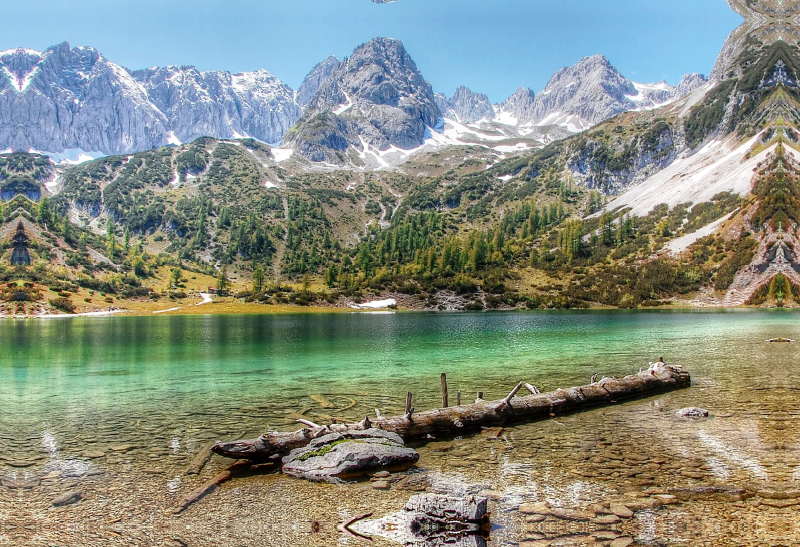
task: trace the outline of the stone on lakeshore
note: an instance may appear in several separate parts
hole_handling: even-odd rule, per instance
[[[456,447],[454,442],[432,442],[427,445],[429,449],[435,452],[446,452],[451,450]]]
[[[756,493],[760,498],[783,500],[800,498],[800,491],[796,490],[781,490],[777,491],[765,490],[760,490]]]
[[[407,467],[419,461],[419,455],[415,450],[405,447],[402,439],[399,435],[376,429],[361,431],[350,431],[346,433],[331,433],[314,440],[306,446],[294,450],[287,456],[283,458],[283,472],[289,475],[316,481],[338,482],[341,478],[366,474],[379,470]]]
[[[421,492],[427,490],[429,483],[427,474],[412,474],[404,477],[396,484],[396,488],[402,490]]]
[[[634,517],[634,512],[625,505],[617,503],[613,503],[610,507],[611,512],[615,515],[619,517],[628,519]]]
[[[91,459],[97,459],[102,458],[106,456],[105,453],[98,451],[86,451],[88,452],[84,452],[83,456],[86,458]]]
[[[618,538],[620,533],[612,530],[599,530],[592,533],[592,537],[598,540],[603,541],[614,540]]]
[[[680,503],[676,496],[667,494],[658,494],[653,496],[655,498],[659,500],[662,504],[666,505],[670,505]]]
[[[388,481],[384,480],[378,480],[370,483],[373,489],[380,490],[388,490],[390,489],[390,485]]]
[[[434,494],[413,495],[401,511],[376,520],[360,520],[349,526],[350,530],[369,537],[381,537],[403,545],[420,545],[441,546],[448,545],[470,547],[486,546],[485,542],[480,534],[480,530],[487,516],[487,499],[470,496],[466,498],[458,498]]]
[[[519,510],[520,513],[528,515],[532,515],[536,514],[543,515],[549,515],[551,511],[550,507],[544,502],[538,502],[536,503],[524,503],[520,505]]]
[[[709,411],[707,410],[695,407],[689,407],[676,411],[676,417],[684,419],[697,420],[707,418],[709,415]]]
[[[535,523],[544,521],[547,517],[546,515],[538,514],[529,514],[531,515],[526,515],[525,520],[526,522],[531,523]]]
[[[778,499],[765,499],[760,501],[762,505],[774,508],[779,508],[781,509],[796,506],[800,504],[800,500],[796,499],[776,500]]]
[[[61,495],[52,500],[52,505],[58,507],[69,505],[76,503],[82,500],[83,496],[82,492],[78,491],[72,491]]]
[[[634,543],[634,539],[629,537],[625,537],[621,538],[618,538],[611,542],[610,547],[627,547]]]
[[[595,514],[583,511],[557,508],[550,509],[550,515],[558,519],[563,520],[576,521],[581,522],[588,521],[595,517]]]
[[[405,511],[424,514],[433,517],[445,519],[453,518],[453,514],[457,515],[457,520],[469,522],[479,522],[487,513],[488,500],[484,498],[471,497],[465,498],[458,498],[435,494],[422,494],[411,497],[404,507]]]
[[[636,512],[644,510],[651,510],[656,509],[662,505],[661,501],[655,498],[647,498],[645,499],[641,499],[631,502],[626,502],[626,505],[631,511]]]
[[[719,486],[699,486],[695,487],[672,488],[668,492],[680,500],[703,500],[726,501],[741,501],[753,497],[752,493],[740,488]]]
[[[383,470],[385,471],[380,471],[374,474],[373,473],[373,478],[380,479],[385,479],[390,477],[391,473],[387,471]]]
[[[496,440],[500,438],[505,428],[499,427],[493,427],[491,428],[486,428],[481,431],[481,436],[490,440]]]
[[[621,521],[620,517],[613,514],[605,514],[596,517],[592,519],[592,522],[596,524],[603,525],[617,524]]]

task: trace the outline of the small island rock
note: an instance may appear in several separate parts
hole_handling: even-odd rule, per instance
[[[706,418],[709,416],[709,411],[707,410],[695,407],[689,407],[677,411],[675,415],[679,418],[696,420]]]

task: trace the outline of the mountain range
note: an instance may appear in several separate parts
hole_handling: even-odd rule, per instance
[[[664,83],[639,85],[623,77],[604,56],[590,56],[556,73],[539,95],[524,87],[500,104],[491,104],[487,96],[461,86],[450,99],[434,91],[398,40],[378,38],[360,46],[343,62],[331,56],[313,68],[296,92],[265,70],[235,74],[227,71],[204,72],[190,66],[155,67],[133,71],[115,64],[91,47],[72,48],[65,42],[41,52],[21,48],[0,53],[0,149],[26,150],[31,149],[55,153],[77,150],[106,154],[130,153],[193,140],[204,135],[216,138],[249,138],[293,148],[312,161],[347,163],[347,150],[362,156],[369,148],[379,154],[394,149],[409,151],[423,145],[434,127],[442,130],[447,119],[466,125],[486,122],[527,131],[508,133],[524,138],[536,127],[558,126],[570,132],[578,132],[621,112],[651,108],[672,102],[707,81],[702,75],[688,74],[676,88]]]
[[[523,87],[500,105],[462,86],[450,98],[436,93],[398,40],[376,39],[361,46],[346,60],[329,58],[313,69],[297,93],[261,73],[241,75],[172,68],[131,72],[108,62],[92,49],[63,46],[44,53],[17,50],[0,55],[7,81],[2,89],[2,108],[25,111],[10,133],[62,140],[90,130],[100,143],[112,135],[131,148],[152,137],[174,144],[70,165],[54,165],[47,156],[28,152],[0,153],[0,230],[6,250],[0,281],[31,283],[30,305],[7,304],[7,314],[84,306],[96,294],[169,299],[177,295],[150,293],[176,267],[216,276],[237,275],[242,299],[273,304],[347,305],[348,298],[391,298],[412,309],[447,309],[672,306],[800,305],[800,54],[784,37],[800,35],[790,23],[800,2],[729,0],[748,21],[726,41],[711,80],[690,74],[677,86],[631,83],[602,56],[589,57],[556,73],[540,94]],[[265,129],[272,110],[295,116],[278,148],[242,136]],[[179,144],[183,130],[209,119],[207,130],[226,129],[225,138],[206,137]],[[325,293],[285,288],[284,280],[322,283]],[[258,94],[283,96],[268,109],[259,107]],[[110,119],[133,125],[103,133]],[[51,120],[69,120],[64,131]]]

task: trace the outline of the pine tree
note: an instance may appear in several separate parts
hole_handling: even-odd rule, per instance
[[[223,265],[220,271],[217,281],[217,290],[220,295],[226,293],[230,285],[230,282],[227,275],[227,266]]]
[[[265,278],[265,273],[263,267],[259,265],[253,272],[253,293],[259,293],[263,290],[263,286]]]
[[[47,224],[52,222],[52,211],[50,207],[50,203],[49,198],[43,197],[39,204],[37,215],[37,220],[46,226]]]

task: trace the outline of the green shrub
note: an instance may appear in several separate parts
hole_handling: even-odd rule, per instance
[[[53,299],[49,300],[49,304],[53,307],[67,313],[74,313],[75,307],[69,299],[62,297],[58,297]]]

